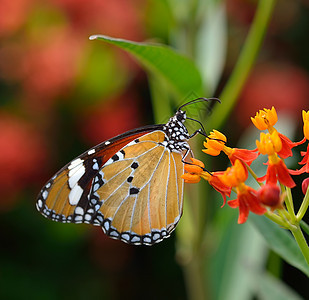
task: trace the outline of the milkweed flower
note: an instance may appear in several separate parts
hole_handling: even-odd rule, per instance
[[[227,141],[227,139],[225,135],[220,132],[216,130],[213,130],[206,139],[206,142],[204,142],[204,146],[206,149],[201,150],[205,153],[210,155],[215,156],[219,155],[222,150],[226,154],[230,160],[233,165],[235,161],[237,159],[238,159],[243,162],[248,164],[249,165],[257,158],[258,154],[255,150],[251,150],[235,148],[231,148],[225,145]]]
[[[251,117],[251,120],[256,127],[260,130],[264,130],[269,129],[267,130],[272,131],[274,130],[273,126],[277,123],[278,120],[277,113],[274,107],[270,108],[272,109],[268,109],[264,108],[263,110],[259,110],[259,112],[257,112],[255,117]]]
[[[184,180],[184,182],[189,183],[198,183],[201,179],[202,178],[208,182],[213,188],[221,194],[224,200],[223,207],[226,202],[226,196],[230,196],[231,192],[231,187],[225,185],[219,178],[219,176],[224,172],[213,172],[211,173],[205,170],[205,167],[203,162],[194,158],[191,158],[192,164],[188,163],[184,165],[184,168],[187,173],[185,173],[181,176]]]
[[[239,214],[238,223],[240,224],[245,223],[247,219],[250,211],[256,214],[261,215],[267,211],[265,207],[262,205],[257,196],[257,192],[252,188],[244,183],[248,176],[246,172],[245,168],[243,164],[240,160],[235,160],[234,165],[226,170],[219,178],[224,184],[232,188],[236,188],[237,198],[233,200],[228,201],[228,205],[233,208],[239,208]]]
[[[265,108],[256,113],[255,117],[251,117],[251,120],[255,127],[259,129],[260,130],[268,130],[270,134],[277,131],[273,126],[277,123],[278,119],[277,113],[274,107],[270,108],[272,109],[267,109]],[[281,150],[277,152],[280,157],[284,159],[293,155],[291,149],[296,146],[300,144],[301,142],[297,143],[293,143],[289,138],[284,135],[280,133],[278,133],[278,135],[281,141],[282,147],[281,145]]]
[[[260,142],[258,139],[256,142],[259,152],[264,155],[268,155],[268,166],[266,175],[258,179],[263,182],[266,178],[266,183],[276,184],[277,180],[288,187],[293,188],[295,184],[289,173],[289,171],[282,159],[281,160],[277,153],[282,149],[282,142],[276,130],[272,134],[268,133],[260,133]]]

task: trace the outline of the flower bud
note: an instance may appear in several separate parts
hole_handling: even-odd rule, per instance
[[[282,200],[280,196],[280,189],[278,185],[274,184],[266,184],[258,190],[257,195],[258,200],[264,205],[269,207],[273,209],[279,208],[281,206]]]
[[[302,183],[302,191],[305,195],[306,194],[309,184],[309,177],[305,179],[304,179]]]

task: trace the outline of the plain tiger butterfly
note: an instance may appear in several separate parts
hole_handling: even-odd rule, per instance
[[[198,133],[205,135],[205,130],[199,121],[186,117],[186,112],[181,109],[185,106],[195,102],[209,100],[205,98],[198,98],[181,106],[173,117],[165,124],[151,125],[132,130],[105,141],[82,154],[66,165],[52,177],[42,189],[39,194],[36,204],[37,209],[46,217],[52,220],[65,223],[86,223],[101,226],[106,235],[133,245],[151,245],[159,242],[168,237],[175,228],[181,217],[183,208],[183,194],[184,184],[181,176],[184,172],[184,160],[191,151],[188,140]],[[202,127],[190,135],[184,124],[185,119],[197,121]]]

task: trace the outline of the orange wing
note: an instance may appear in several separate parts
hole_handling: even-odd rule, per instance
[[[93,222],[95,224],[101,225],[105,233],[114,238],[119,239],[129,243],[150,245],[160,241],[171,233],[177,224],[182,214],[183,198],[183,182],[180,176],[183,174],[183,169],[182,156],[180,153],[172,152],[162,145],[165,135],[163,131],[157,131],[144,135],[136,142],[131,143],[123,148],[123,157],[118,161],[106,164],[100,172],[101,185],[94,189],[92,194],[98,197],[102,202]]]

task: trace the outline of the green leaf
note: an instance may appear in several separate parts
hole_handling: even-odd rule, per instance
[[[258,292],[258,299],[269,300],[301,300],[302,298],[293,290],[287,285],[273,276],[265,272],[260,277],[258,283],[259,281]]]
[[[202,82],[200,73],[192,61],[188,58],[178,53],[173,49],[161,44],[142,43],[130,41],[122,39],[114,38],[102,35],[90,35],[90,40],[98,39],[117,46],[133,55],[135,58],[143,64],[147,71],[153,72],[157,76],[167,81],[171,89],[179,99],[187,97],[192,94],[195,98],[203,95],[202,94]]]
[[[237,220],[238,211],[226,209],[216,221],[223,233],[220,244],[214,256],[211,260],[211,276],[214,296],[213,299],[222,300],[226,299],[233,300],[241,300],[252,299],[256,293],[256,285],[266,262],[268,250],[264,241],[252,226],[248,224],[238,225]]]
[[[306,262],[296,242],[290,233],[286,230],[281,228],[276,224],[271,221],[265,217],[252,214],[248,220],[253,224],[264,238],[271,249],[279,255],[287,262],[291,265],[299,269],[309,277],[309,267]]]

